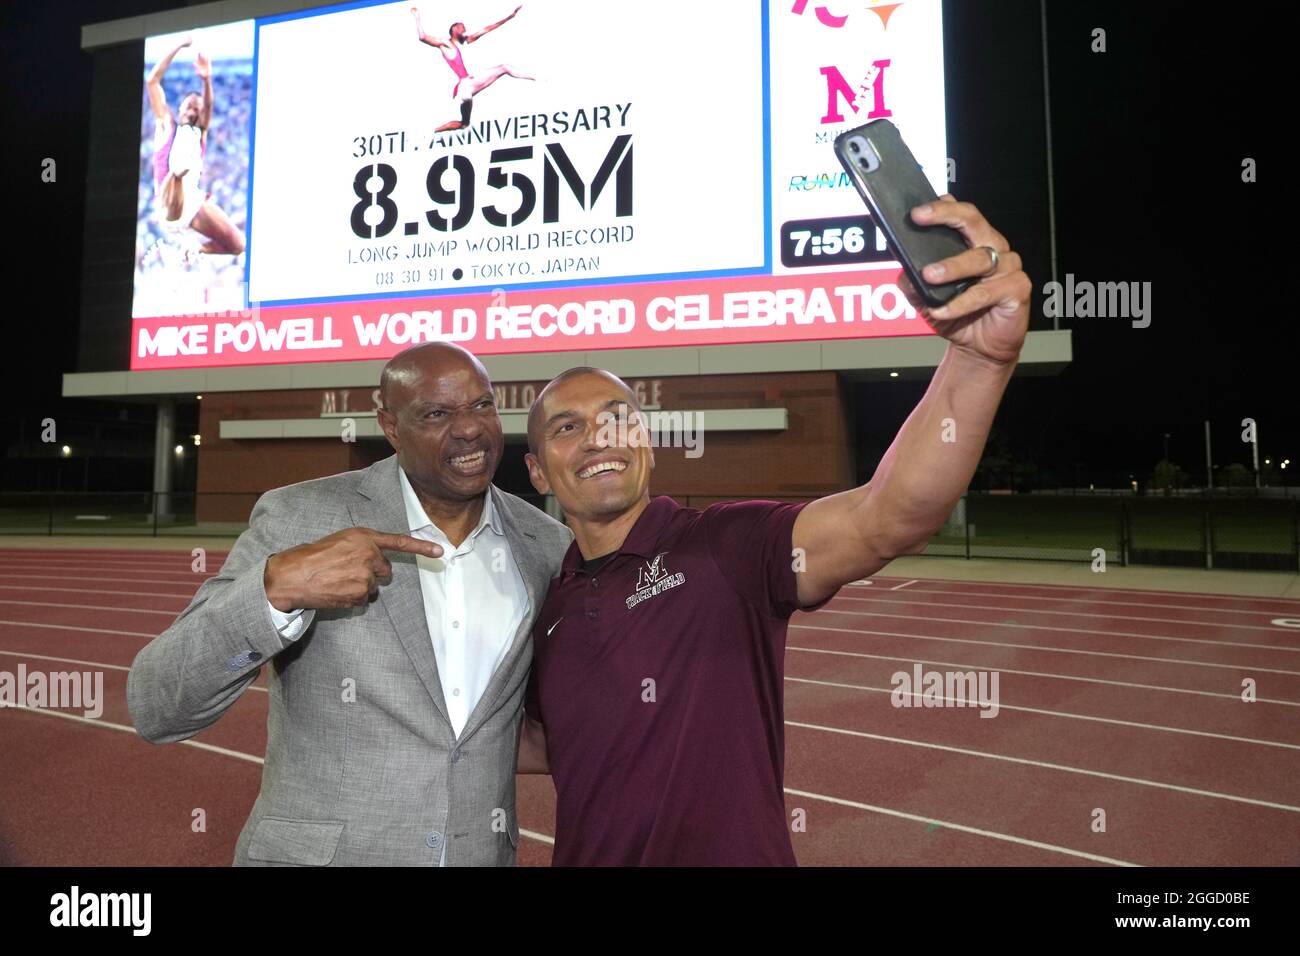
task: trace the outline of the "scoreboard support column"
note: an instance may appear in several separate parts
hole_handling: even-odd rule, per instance
[[[169,520],[172,513],[171,496],[174,476],[173,447],[175,443],[175,403],[171,397],[158,400],[156,422],[153,479],[153,513],[155,529],[160,519]]]

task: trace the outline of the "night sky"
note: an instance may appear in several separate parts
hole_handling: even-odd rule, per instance
[[[1059,277],[1152,283],[1151,327],[1137,330],[1124,319],[1062,319],[1062,327],[1074,329],[1074,365],[1056,377],[1014,380],[995,427],[999,443],[1046,475],[1069,482],[1149,475],[1168,432],[1170,457],[1199,482],[1204,476],[1203,419],[1212,420],[1216,463],[1249,462],[1249,448],[1239,441],[1243,417],[1258,420],[1263,455],[1300,461],[1300,416],[1295,395],[1300,338],[1292,281],[1297,273],[1293,200],[1283,193],[1281,138],[1292,124],[1294,54],[1283,49],[1282,4],[1082,3],[1049,0],[1048,11]],[[78,45],[81,24],[175,8],[177,0],[72,0],[3,4],[6,201],[16,207],[4,253],[8,313],[0,439],[7,448],[49,416],[84,422],[117,414],[110,406],[60,400],[60,374],[76,368],[91,58]],[[858,410],[889,433],[919,395],[919,385],[899,383],[890,391],[857,388]],[[961,55],[990,62],[1041,61],[1038,46],[971,33],[982,45]],[[989,95],[964,122],[986,132],[1014,124],[1027,105]],[[1038,2],[961,0],[946,17],[950,27],[994,7],[1037,25]],[[996,162],[998,136],[966,136],[973,166]],[[981,187],[1002,196],[1016,184],[977,179],[964,194],[960,177],[953,192],[982,205]],[[57,183],[41,183],[41,161],[48,156],[58,161]],[[1257,183],[1242,183],[1241,163],[1248,156],[1257,161]],[[1106,29],[1107,53],[1090,52],[1095,28]],[[1040,310],[1046,275],[1033,275]],[[1035,168],[1047,162],[1040,146],[1031,159]]]

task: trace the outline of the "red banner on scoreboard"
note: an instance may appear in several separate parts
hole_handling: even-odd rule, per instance
[[[294,306],[255,307],[239,313],[134,319],[131,369],[136,370],[387,358],[420,341],[454,341],[478,355],[580,350],[864,338],[934,334],[907,301],[897,283],[902,271],[895,267],[830,275],[735,277],[559,289],[488,292]]]

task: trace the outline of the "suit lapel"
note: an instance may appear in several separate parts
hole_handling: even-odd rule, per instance
[[[501,521],[503,530],[524,583],[529,603],[506,655],[493,674],[486,689],[468,719],[461,735],[461,740],[468,738],[491,712],[506,686],[520,656],[528,645],[534,616],[540,609],[545,598],[549,583],[546,567],[540,552],[538,540],[532,526],[518,514],[518,511],[493,484],[489,490]]]
[[[426,618],[415,555],[395,552],[386,552],[393,570],[391,583],[381,586],[378,601],[388,616],[415,670],[445,722],[450,723]],[[357,525],[387,532],[408,533],[409,527],[397,472],[397,459],[393,456],[372,466],[357,491],[363,498],[350,506],[349,511]]]

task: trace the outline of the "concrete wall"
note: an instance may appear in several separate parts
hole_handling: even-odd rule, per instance
[[[704,411],[703,454],[689,459],[685,447],[657,447],[652,492],[689,500],[696,507],[729,497],[813,497],[848,488],[855,480],[854,443],[845,390],[834,371],[670,377],[661,379],[662,410]],[[221,439],[220,421],[320,418],[324,394],[319,388],[302,390],[208,393],[202,399],[197,490],[199,521],[237,521],[245,519],[256,495],[274,487],[363,467],[392,453],[385,441],[345,442],[338,439]],[[789,424],[785,431],[717,432],[709,430],[708,409],[786,408]],[[532,490],[523,484],[522,470],[510,459],[523,457],[523,445],[510,443],[497,482],[518,494]],[[346,410],[363,411],[372,408],[368,389],[351,391]]]

